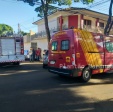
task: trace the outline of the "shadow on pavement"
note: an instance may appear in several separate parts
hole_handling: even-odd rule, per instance
[[[111,74],[105,74],[97,75],[93,76],[91,80],[87,83],[81,83],[79,79],[80,78],[69,78],[65,77],[61,78],[55,74],[49,73],[47,69],[43,69],[41,64],[39,63],[36,63],[32,64],[24,64],[20,66],[13,66],[0,68],[0,112],[112,112],[113,108],[113,99],[109,99],[101,101],[99,100],[87,97],[81,95],[81,91],[78,90],[82,88],[81,87],[90,85],[91,86],[96,85],[109,84],[113,84],[113,75]],[[102,80],[102,82],[94,82],[93,84],[93,80]]]

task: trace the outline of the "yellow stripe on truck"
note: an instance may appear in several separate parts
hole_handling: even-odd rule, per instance
[[[93,36],[90,32],[82,30],[77,29],[73,29],[75,30],[73,31],[78,33],[78,40],[81,46],[85,56],[86,60],[86,61],[88,65],[99,66],[103,65],[102,62],[102,60],[100,54],[98,53],[99,51],[97,47],[95,40],[94,42],[94,37]],[[100,72],[104,71],[102,70],[104,69],[100,69]]]

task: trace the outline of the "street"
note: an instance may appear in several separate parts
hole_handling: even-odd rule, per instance
[[[87,83],[83,83],[79,81],[79,78],[73,78],[59,77],[59,76],[55,74],[49,73],[47,69],[43,69],[42,67],[42,63],[40,62],[31,62],[33,63],[28,62],[24,62],[19,66],[10,66],[0,67],[0,112],[113,112],[113,75],[112,73],[108,74],[104,74],[98,75],[93,76],[91,80]]]

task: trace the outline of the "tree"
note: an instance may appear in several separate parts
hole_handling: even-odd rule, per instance
[[[12,33],[13,32],[13,28],[11,26],[4,24],[0,24],[0,37],[2,35],[6,35],[8,33]]]
[[[45,25],[46,32],[48,41],[49,43],[51,36],[50,38],[50,33],[48,23],[48,15],[52,13],[50,12],[54,12],[52,11],[58,8],[54,6],[51,5],[54,4],[58,4],[59,6],[64,5],[69,5],[69,7],[72,3],[73,2],[80,2],[80,1],[84,4],[88,4],[94,1],[95,0],[16,0],[18,1],[22,1],[26,3],[29,3],[30,6],[34,6],[36,3],[38,6],[35,10],[38,14],[39,17],[44,17]]]
[[[24,35],[22,36],[28,35],[30,34],[23,31],[20,31],[20,34]]]
[[[112,15],[112,10],[113,0],[111,0],[109,8],[109,17],[107,21],[106,28],[105,26],[104,33],[105,35],[109,35],[109,33],[111,29],[113,24]]]

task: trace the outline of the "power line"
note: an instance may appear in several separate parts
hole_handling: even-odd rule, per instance
[[[20,24],[20,26],[24,28],[25,30],[30,31],[28,30],[38,27],[36,26],[30,27],[26,28],[26,27]]]
[[[24,23],[28,24],[27,23],[31,24],[35,21],[33,19],[35,18],[30,18],[32,19],[28,19],[24,21],[18,23],[20,23],[20,24]],[[18,24],[15,24],[11,26],[16,26]],[[33,20],[31,23],[30,20]],[[36,20],[37,20],[37,19],[36,18]],[[29,21],[29,22],[28,23],[28,21]]]
[[[109,14],[109,10],[110,0],[104,0],[102,1],[103,0],[96,2],[93,4],[87,7],[87,9],[88,9],[99,12],[106,14]],[[113,9],[112,10],[113,12]]]
[[[94,7],[100,5],[101,5],[105,3],[111,1],[109,0],[104,0],[96,2],[95,3],[87,7],[90,8]]]

